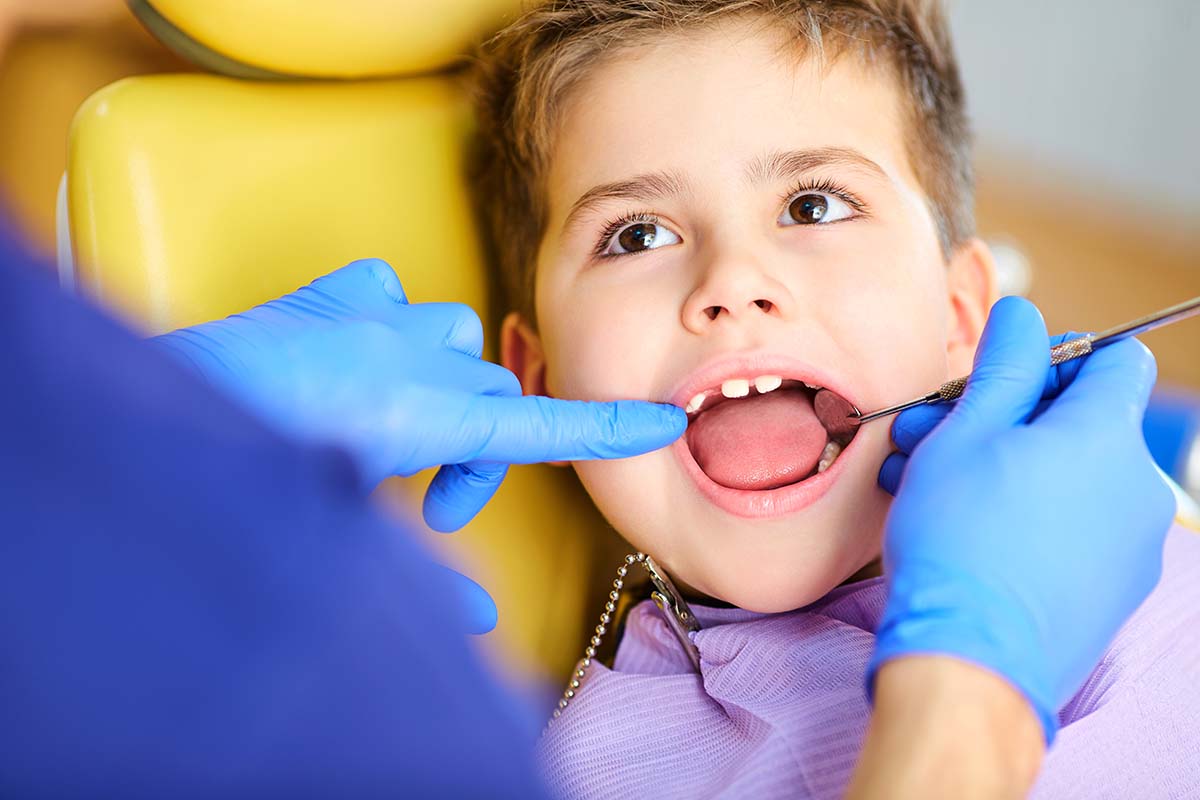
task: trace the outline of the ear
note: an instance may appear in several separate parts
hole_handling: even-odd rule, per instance
[[[506,316],[501,326],[500,351],[501,364],[515,374],[519,380],[525,395],[546,395],[546,361],[540,338],[521,313],[513,311]]]
[[[997,298],[996,268],[993,256],[987,244],[978,238],[972,238],[956,249],[949,262],[947,283],[948,323],[946,348],[948,365],[953,376],[965,375],[971,370],[975,352],[990,309]]]
[[[501,325],[500,346],[500,354],[501,364],[515,374],[519,380],[525,395],[540,395],[545,396],[549,394],[546,384],[546,360],[540,337],[520,312],[509,312]],[[548,463],[554,466],[568,466],[568,462],[557,461]]]

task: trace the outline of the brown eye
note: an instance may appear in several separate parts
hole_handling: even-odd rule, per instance
[[[825,196],[820,194],[805,194],[797,197],[790,202],[788,209],[789,215],[793,221],[799,224],[816,224],[824,220],[829,210],[829,205]]]
[[[652,248],[658,232],[658,226],[648,222],[639,222],[625,228],[617,234],[617,244],[626,252],[635,252]]]
[[[597,251],[598,255],[620,255],[638,253],[679,243],[681,238],[671,230],[652,219],[632,220],[608,236]]]
[[[777,223],[782,226],[807,225],[821,225],[853,218],[856,214],[851,202],[834,193],[810,190],[802,191],[791,197],[777,219]]]

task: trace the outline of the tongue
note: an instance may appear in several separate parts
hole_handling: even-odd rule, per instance
[[[693,456],[703,471],[715,482],[726,487],[743,490],[769,490],[800,481],[813,471],[827,442],[827,433],[815,414],[809,395],[802,390],[781,389],[764,395],[724,402],[699,416],[688,428],[687,440]]]

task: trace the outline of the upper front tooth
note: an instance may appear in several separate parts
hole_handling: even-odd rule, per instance
[[[816,391],[821,389],[822,387],[806,382],[804,382],[805,387],[811,390]]]
[[[696,412],[700,409],[705,399],[705,393],[701,393],[694,396],[687,405],[685,411],[689,414]]]
[[[774,375],[757,376],[754,380],[755,389],[760,393],[766,393],[774,390],[778,388],[782,385],[782,377]]]
[[[749,393],[749,379],[731,379],[723,382],[721,386],[722,394],[727,398],[738,398],[747,396]]]

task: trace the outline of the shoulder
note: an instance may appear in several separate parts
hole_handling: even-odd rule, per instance
[[[1162,576],[1157,586],[1118,633],[1099,664],[1080,691],[1061,712],[1061,723],[1066,726],[1088,715],[1118,692],[1133,689],[1143,690],[1149,686],[1166,688],[1173,683],[1186,680],[1200,668],[1200,534],[1176,523],[1168,533],[1164,548]]]
[[[1167,535],[1164,548],[1162,576],[1157,586],[1118,634],[1105,660],[1118,660],[1124,669],[1136,677],[1151,667],[1167,667],[1173,658],[1195,658],[1200,652],[1200,534],[1176,523]]]
[[[1168,533],[1164,547],[1162,575],[1158,585],[1118,635],[1118,640],[1131,639],[1139,635],[1161,642],[1187,632],[1192,635],[1185,638],[1196,647],[1200,645],[1200,603],[1200,534],[1177,522]]]
[[[1191,796],[1200,777],[1200,762],[1194,758],[1194,732],[1200,724],[1200,694],[1194,690],[1200,667],[1200,535],[1178,525],[1167,534],[1161,583],[1117,635],[1102,661],[1073,700],[1060,712],[1061,731],[1046,759],[1032,798],[1103,797],[1171,798]]]
[[[1168,533],[1164,546],[1162,575],[1157,586],[1118,634],[1112,649],[1136,653],[1161,650],[1162,646],[1174,642],[1186,643],[1193,648],[1200,648],[1200,572],[1200,535],[1177,522]]]

